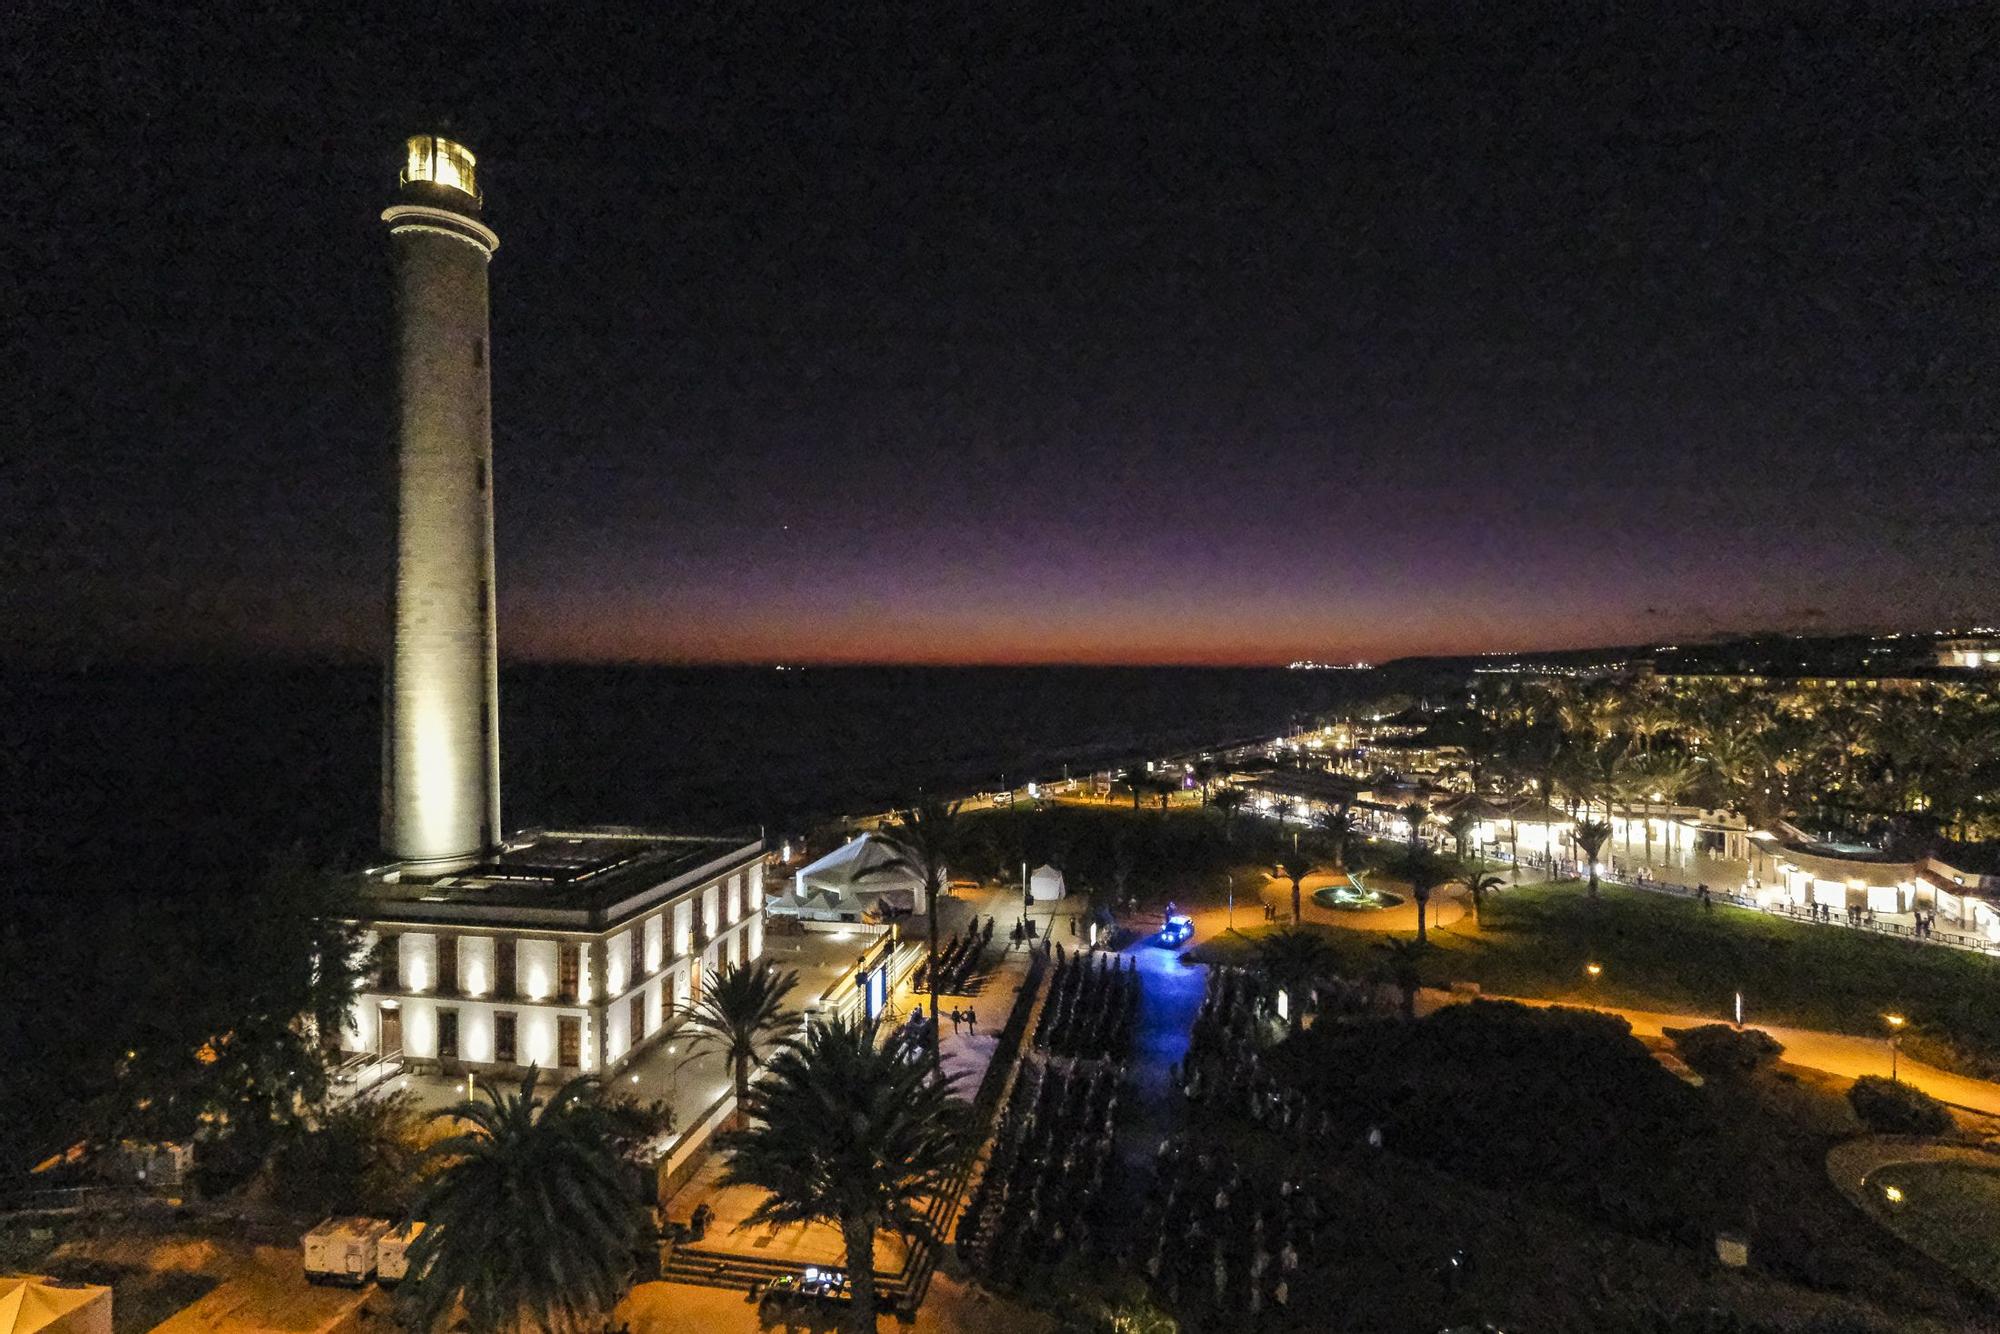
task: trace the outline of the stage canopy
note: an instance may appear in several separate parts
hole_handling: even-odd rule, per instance
[[[924,879],[914,862],[895,842],[879,834],[866,833],[844,844],[796,873],[792,893],[772,899],[767,905],[768,913],[821,921],[853,921],[925,910]]]

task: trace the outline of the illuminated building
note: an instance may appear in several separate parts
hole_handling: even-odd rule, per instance
[[[380,949],[378,971],[361,993],[343,1045],[379,1079],[389,1069],[455,1074],[467,1069],[610,1070],[673,1026],[719,967],[758,959],[763,950],[763,844],[760,836],[694,836],[608,828],[501,835],[489,371],[487,266],[500,243],[484,222],[475,156],[466,147],[432,135],[407,140],[396,202],[383,213],[394,249],[398,447],[393,634],[387,671],[383,760],[383,844],[392,860],[359,876],[365,930]]]
[[[566,1072],[614,1069],[647,1042],[669,1030],[720,966],[756,960],[763,953],[763,839],[681,836],[595,828],[583,831],[537,831],[512,839],[490,857],[444,877],[410,879],[396,866],[369,872],[361,882],[370,940],[381,945],[379,970],[357,1000],[354,1030],[342,1035],[349,1052],[399,1055],[418,1067],[455,1071],[533,1066]]]
[[[1935,649],[1935,660],[1940,667],[2000,672],[2000,636],[1986,636],[1946,639],[1938,642]]]

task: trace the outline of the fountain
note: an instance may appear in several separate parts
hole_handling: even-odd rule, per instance
[[[1320,906],[1337,911],[1369,911],[1398,906],[1404,901],[1400,895],[1367,888],[1356,873],[1347,873],[1344,884],[1335,884],[1314,891],[1312,897]]]

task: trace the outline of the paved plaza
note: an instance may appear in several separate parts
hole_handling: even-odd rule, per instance
[[[995,920],[994,936],[970,993],[940,995],[941,1062],[963,1098],[972,1098],[996,1050],[998,1033],[1004,1026],[1029,968],[1029,951],[1009,948],[1008,931],[1023,910],[1018,892],[1008,888],[958,889],[941,905],[941,941],[992,915]],[[697,1173],[667,1201],[668,1218],[684,1222],[704,1203],[714,1214],[700,1249],[805,1265],[845,1266],[845,1250],[837,1230],[827,1225],[795,1225],[776,1230],[743,1226],[762,1199],[762,1192],[750,1187],[725,1188],[720,1184],[725,1162],[720,1154],[710,1154]],[[882,1034],[920,1007],[927,1009],[928,997],[912,991],[907,981],[892,994]],[[892,1274],[902,1271],[908,1254],[900,1238],[885,1234],[876,1238],[875,1263],[878,1271]],[[954,1028],[948,1012],[969,1007],[977,1012],[977,1024]],[[904,922],[905,939],[922,940],[922,918]]]

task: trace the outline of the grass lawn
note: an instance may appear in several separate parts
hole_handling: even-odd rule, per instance
[[[1551,1128],[1538,1089],[1482,1103],[1477,1120],[1495,1128],[1487,1140],[1437,1123],[1430,1142],[1414,1147],[1392,1129],[1386,1151],[1367,1150],[1353,1124],[1313,1142],[1254,1128],[1234,1114],[1201,1108],[1190,1112],[1197,1143],[1232,1150],[1254,1194],[1272,1195],[1281,1175],[1318,1179],[1333,1212],[1327,1232],[1294,1284],[1290,1319],[1270,1318],[1258,1328],[1396,1333],[1467,1325],[1558,1334],[1660,1330],[1833,1331],[1936,1331],[1981,1329],[1991,1301],[1938,1260],[1912,1249],[1847,1203],[1825,1173],[1825,1155],[1833,1136],[1853,1130],[1840,1093],[1767,1072],[1746,1083],[1674,1091],[1683,1112],[1629,1138],[1625,1111],[1594,1117],[1578,1102]],[[1709,1231],[1672,1241],[1625,1231],[1615,1219],[1630,1202],[1636,1179],[1624,1171],[1605,1178],[1601,1205],[1545,1184],[1532,1170],[1533,1150],[1514,1162],[1530,1179],[1507,1181],[1486,1171],[1510,1148],[1554,1128],[1568,1151],[1586,1143],[1639,1171],[1731,1170],[1727,1180],[1692,1176],[1684,1202],[1727,1197],[1751,1241],[1752,1267],[1725,1271],[1713,1258]],[[1189,1329],[1250,1328],[1215,1317],[1199,1274],[1176,1308]],[[1407,1088],[1402,1076],[1451,1079],[1432,1053],[1409,1046],[1410,1068],[1397,1071],[1393,1047],[1377,1052],[1391,1083]],[[1439,1264],[1459,1246],[1472,1258],[1462,1292],[1451,1293],[1439,1282]],[[1464,1074],[1471,1087],[1496,1083],[1493,1070],[1478,1068]],[[1714,1135],[1727,1139],[1727,1151],[1710,1159],[1698,1149]],[[1322,1052],[1310,1052],[1293,1071],[1326,1069]],[[1666,1151],[1677,1124],[1693,1154]],[[1624,1076],[1615,1069],[1601,1073],[1599,1088],[1617,1089]],[[1495,1061],[1519,1069],[1515,1052]],[[1482,1048],[1460,1053],[1476,1065]]]
[[[1473,981],[1488,992],[1551,999],[1589,1000],[1632,1008],[1728,1016],[1740,988],[1748,1019],[1864,1035],[1880,1035],[1883,1012],[1904,1012],[1917,1030],[1949,1035],[1971,1053],[2000,1065],[2000,961],[1966,952],[1785,920],[1755,911],[1719,906],[1707,911],[1693,901],[1607,885],[1592,903],[1580,883],[1516,886],[1487,895],[1483,929],[1468,915],[1449,929],[1432,929],[1426,982]],[[1371,972],[1381,964],[1375,933],[1317,926],[1349,973]],[[1202,957],[1228,962],[1246,959],[1255,938],[1274,928],[1254,927],[1203,944]],[[1593,983],[1583,970],[1590,961],[1602,965],[1602,975]],[[1945,1055],[1925,1049],[1924,1060]]]
[[[1901,1205],[1877,1211],[1885,1225],[1901,1237],[1992,1290],[2000,1293],[2000,1171],[1953,1163],[1905,1163],[1884,1168],[1871,1175],[1866,1185],[1875,1192],[1893,1186],[1904,1192]]]

